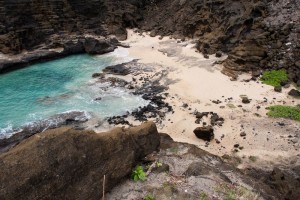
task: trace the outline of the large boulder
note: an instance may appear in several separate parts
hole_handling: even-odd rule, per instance
[[[300,97],[300,91],[299,91],[295,89],[291,89],[288,93],[288,95],[295,97]]]
[[[103,189],[103,177],[106,176],[105,192],[109,191],[110,189],[131,173],[132,168],[136,165],[138,160],[144,157],[157,149],[160,143],[160,139],[155,124],[150,121],[139,126],[128,129],[118,128],[108,132],[98,134],[92,131],[84,131],[76,130],[64,127],[47,131],[43,133],[37,134],[26,140],[6,153],[0,154],[0,199],[28,199],[32,200],[37,199],[82,199],[97,200],[101,198]]]
[[[91,37],[86,37],[83,45],[84,45],[85,52],[89,53],[90,54],[102,54],[107,53],[113,51],[116,47],[109,41],[111,40],[102,39],[98,39]]]
[[[198,137],[200,139],[207,141],[211,141],[214,137],[214,130],[212,126],[205,126],[203,127],[198,127],[193,131],[197,138]]]

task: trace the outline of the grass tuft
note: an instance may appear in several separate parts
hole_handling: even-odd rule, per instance
[[[279,118],[285,118],[294,120],[299,121],[300,121],[300,107],[288,106],[278,105],[274,105],[276,106],[271,106],[267,108],[270,111],[266,114],[270,117]]]
[[[282,70],[277,70],[265,71],[260,79],[264,84],[270,85],[275,87],[276,86],[280,86],[280,84],[282,81],[286,81],[288,80],[288,76],[286,70],[284,69],[280,69]]]

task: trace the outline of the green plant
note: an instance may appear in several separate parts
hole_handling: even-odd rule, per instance
[[[230,191],[230,192],[226,194],[226,196],[222,199],[225,200],[234,200],[234,195],[232,191]]]
[[[300,121],[300,107],[287,106],[279,105],[274,105],[276,106],[271,106],[267,108],[270,111],[266,114],[270,117],[279,118],[286,118],[298,121]]]
[[[207,200],[208,199],[208,195],[204,192],[201,192],[200,195],[200,200]]]
[[[149,194],[143,199],[148,200],[155,200],[154,196],[151,194]]]
[[[140,181],[138,180],[144,181],[146,179],[146,175],[142,166],[139,165],[133,170],[132,175],[132,179],[135,181]]]
[[[156,167],[158,168],[162,166],[162,163],[158,161],[156,163]]]
[[[268,85],[275,86],[280,86],[280,83],[283,81],[287,81],[288,79],[287,73],[285,69],[280,69],[282,70],[277,70],[265,71],[260,79],[263,83]]]
[[[220,193],[223,197],[223,200],[233,200],[237,199],[254,200],[258,200],[259,198],[259,194],[250,190],[246,188],[241,186],[237,186],[228,184],[220,184],[216,189],[215,187],[216,192]]]
[[[251,162],[256,162],[258,158],[255,156],[249,156],[249,160],[253,161]]]

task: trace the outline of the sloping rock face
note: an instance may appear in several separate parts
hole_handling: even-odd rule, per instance
[[[37,199],[86,199],[93,200],[100,199],[102,195],[103,180],[103,176],[106,175],[105,191],[108,191],[130,173],[132,169],[140,159],[154,151],[158,148],[160,141],[158,133],[155,124],[151,122],[147,122],[138,127],[127,129],[117,128],[109,132],[97,134],[92,131],[81,131],[68,128],[62,128],[50,130],[40,134],[35,135],[23,142],[8,152],[0,155],[0,199],[28,199],[32,200]]]
[[[139,7],[145,2],[135,0],[127,1],[123,0],[119,1],[99,0],[88,1],[78,0],[20,0],[0,0],[0,52],[5,53],[20,53],[23,49],[30,50],[35,49],[39,45],[53,43],[54,47],[65,35],[81,35],[88,34],[106,36],[110,34],[116,35],[123,39],[126,38],[125,26],[133,26],[135,21],[140,18]],[[57,34],[57,38],[50,37]]]
[[[65,42],[66,38],[82,36],[88,34],[106,37],[112,33],[120,39],[126,39],[126,27],[136,27],[145,31],[151,31],[151,36],[160,35],[165,36],[169,35],[181,39],[185,37],[193,38],[198,41],[197,49],[205,54],[211,54],[221,51],[225,52],[229,55],[224,64],[225,68],[224,73],[234,76],[236,71],[254,71],[258,69],[287,68],[290,79],[296,82],[300,79],[299,59],[300,53],[300,0],[255,0],[251,1],[245,0],[238,1],[234,0],[188,0],[121,0],[117,1],[111,0],[95,0],[91,1],[75,0],[32,0],[24,0],[20,1],[12,0],[0,0],[0,53],[19,53],[23,50],[32,50],[45,45],[49,48],[61,47],[61,39]]]
[[[180,39],[184,37],[195,38],[198,42],[197,49],[206,54],[212,54],[220,50],[229,54],[228,59],[224,62],[225,69],[225,73],[234,75],[234,71],[254,71],[258,69],[279,68],[286,68],[292,79],[298,80],[300,71],[297,65],[300,53],[300,15],[299,11],[300,7],[300,0],[295,0],[287,1],[265,0],[259,1],[209,0],[200,1],[194,0],[155,0],[151,6],[146,7],[144,14],[145,20],[141,23],[140,28],[145,30],[152,31],[151,34],[172,35]]]
[[[220,157],[211,154],[190,144],[174,142],[167,134],[161,134],[160,150],[158,153],[147,156],[148,160],[145,160],[145,166],[149,165],[154,166],[144,182],[135,182],[128,180],[121,183],[105,196],[108,200],[123,199],[144,199],[147,195],[152,194],[157,199],[188,200],[211,199],[245,199],[249,200],[258,199],[297,199],[300,189],[298,175],[289,175],[283,170],[275,169],[272,171],[267,171],[261,172],[254,169],[239,170],[232,165],[224,162]],[[149,164],[149,160],[154,160],[160,164]],[[287,171],[293,172],[291,169]]]

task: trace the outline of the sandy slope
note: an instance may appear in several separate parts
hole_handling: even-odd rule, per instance
[[[155,63],[160,65],[159,70],[167,69],[169,73],[161,83],[169,85],[169,96],[167,100],[172,105],[175,112],[174,114],[168,114],[164,122],[159,127],[160,131],[167,133],[176,141],[185,142],[195,144],[204,149],[210,152],[221,156],[225,154],[232,154],[234,144],[238,144],[244,148],[236,154],[243,158],[243,166],[254,163],[247,158],[251,156],[259,157],[255,163],[266,161],[278,163],[285,161],[290,162],[296,162],[299,157],[299,152],[300,123],[295,121],[280,119],[270,119],[266,117],[266,107],[273,104],[277,104],[298,105],[300,101],[287,96],[288,89],[284,89],[283,93],[276,93],[271,86],[264,85],[258,82],[251,81],[249,82],[242,81],[250,77],[248,74],[241,75],[237,81],[232,81],[220,72],[221,66],[212,64],[217,60],[225,59],[225,55],[221,58],[217,58],[211,54],[209,59],[205,59],[202,54],[197,53],[193,47],[192,41],[178,43],[176,40],[164,37],[161,41],[158,37],[153,38],[145,33],[142,35],[129,30],[128,38],[126,42],[130,44],[129,52],[129,56],[136,58],[142,63]],[[192,114],[195,110],[203,112],[212,111],[225,118],[225,123],[220,127],[216,127],[215,132],[215,138],[221,140],[220,145],[213,141],[207,146],[205,142],[195,137],[193,130],[200,125],[195,123],[195,116]],[[252,100],[250,104],[242,104],[240,95],[246,95]],[[241,131],[245,131],[247,135],[245,140],[240,135]],[[223,103],[217,104],[212,103],[212,100],[219,100]],[[188,103],[188,108],[182,108],[183,103]],[[279,126],[277,122],[284,122],[285,126]],[[269,99],[266,103],[264,98]],[[257,106],[262,107],[257,110]]]

